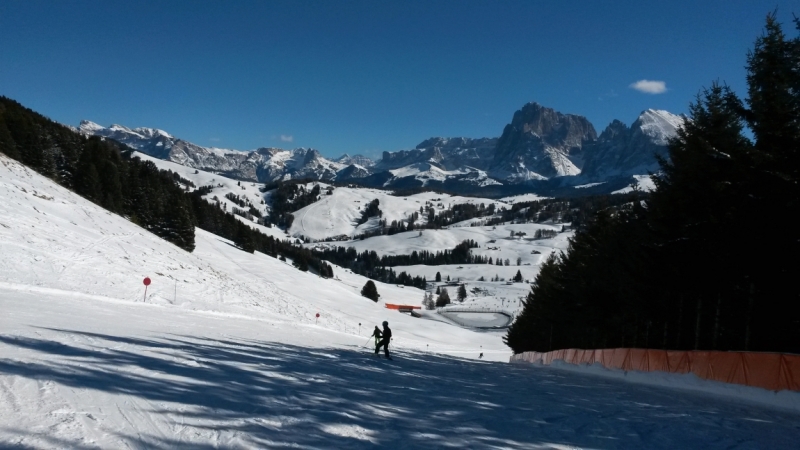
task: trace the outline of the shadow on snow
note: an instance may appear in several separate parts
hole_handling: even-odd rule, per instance
[[[175,335],[159,339],[143,339],[56,329],[50,331],[86,338],[83,348],[43,339],[0,336],[0,343],[56,356],[52,362],[24,362],[0,359],[0,374],[52,381],[65,386],[133,396],[149,402],[154,421],[173,422],[178,419],[197,431],[235,436],[240,445],[260,447],[345,448],[494,448],[541,448],[549,443],[587,447],[623,448],[642,444],[676,446],[674,433],[679,433],[683,445],[704,445],[709,430],[690,426],[684,413],[704,406],[702,398],[690,397],[683,401],[672,391],[609,381],[592,377],[506,364],[469,361],[437,355],[397,353],[398,361],[376,360],[367,350],[319,349],[239,339],[217,340]],[[149,430],[133,430],[131,434],[117,433],[128,442],[147,447],[176,448],[215,448],[220,445],[145,434]],[[649,417],[655,422],[647,440],[641,441],[641,429],[628,423]],[[741,442],[730,429],[720,429],[722,442]],[[661,402],[673,405],[644,408],[635,401],[644,394],[650,404]],[[179,411],[162,406],[170,402],[184,406]],[[659,442],[659,433],[670,439]],[[53,439],[53,446],[66,444]],[[15,434],[25,432],[5,429]]]

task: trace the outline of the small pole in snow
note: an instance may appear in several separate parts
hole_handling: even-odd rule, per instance
[[[176,302],[177,292],[177,278],[175,281],[174,297],[173,304],[177,303]]]
[[[359,336],[361,333],[361,323],[357,324],[359,325]]]
[[[317,323],[318,319],[320,315],[319,313],[316,313],[315,322],[316,325]]]
[[[143,281],[143,283],[145,286],[145,290],[143,300],[143,302],[146,302],[146,297],[147,287],[151,284],[151,280],[149,277],[145,277]]]

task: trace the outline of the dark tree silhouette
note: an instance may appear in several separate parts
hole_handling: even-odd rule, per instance
[[[361,295],[374,301],[374,302],[378,302],[379,296],[375,283],[371,280],[368,280],[364,286],[361,291]]]

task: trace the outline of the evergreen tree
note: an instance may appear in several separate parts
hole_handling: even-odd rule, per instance
[[[523,277],[520,270],[519,269],[513,279],[514,282],[521,282],[523,281]]]
[[[652,177],[657,187],[646,203],[636,199],[616,211],[597,209],[596,216],[583,218],[582,227],[570,241],[566,255],[551,255],[542,267],[520,314],[509,330],[504,341],[515,351],[582,348],[642,347],[672,349],[800,351],[800,296],[793,275],[800,272],[796,255],[800,249],[796,225],[786,219],[769,222],[770,245],[755,246],[743,259],[740,246],[742,237],[763,235],[764,220],[778,212],[790,218],[800,214],[800,69],[800,38],[787,39],[772,14],[748,58],[748,100],[742,103],[729,87],[715,83],[701,92],[690,108],[690,116],[669,146],[669,158],[659,160],[663,170]],[[746,136],[745,128],[752,131],[753,141]]]
[[[372,280],[368,280],[361,290],[361,295],[374,301],[377,302],[380,296],[378,293],[376,286]]]
[[[424,294],[423,303],[423,307],[427,310],[432,310],[436,307],[435,306],[433,298],[433,294],[429,292],[425,292]]]
[[[442,278],[440,272],[437,272],[435,276],[435,281],[437,282],[441,282],[442,280]]]
[[[463,302],[467,297],[467,293],[466,288],[464,284],[461,284],[459,288],[457,294],[457,298],[459,302]]]
[[[445,306],[451,302],[450,299],[449,294],[446,288],[442,288],[441,291],[438,296],[436,302],[436,307],[441,307]]]

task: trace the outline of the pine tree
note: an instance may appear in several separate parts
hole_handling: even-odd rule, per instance
[[[520,270],[519,269],[513,279],[514,282],[522,282],[523,280],[523,278]]]
[[[427,310],[432,310],[436,307],[435,306],[433,298],[433,294],[429,292],[425,292],[424,294],[423,303],[423,307]]]
[[[446,288],[442,288],[441,291],[438,296],[436,302],[436,307],[441,307],[445,306],[450,303],[450,299],[449,294]]]
[[[459,302],[463,302],[467,297],[467,293],[466,288],[464,284],[461,284],[459,288],[457,294],[457,298]]]
[[[798,287],[791,281],[800,268],[796,255],[800,249],[795,223],[783,219],[769,222],[770,245],[758,246],[741,258],[741,236],[759,236],[764,234],[764,220],[777,212],[790,218],[800,214],[800,69],[800,38],[787,39],[771,14],[764,32],[748,57],[748,100],[742,103],[729,87],[715,84],[701,92],[690,108],[690,116],[669,145],[669,158],[659,160],[663,170],[653,178],[657,188],[646,202],[635,201],[613,213],[606,209],[584,220],[583,227],[571,240],[566,255],[553,255],[543,264],[522,311],[506,335],[505,342],[516,352],[531,350],[544,351],[570,347],[593,348],[634,347],[798,352],[800,339],[800,302],[785,299],[798,299]],[[753,141],[746,136],[745,128],[752,132]]]
[[[364,286],[361,291],[361,295],[374,301],[377,302],[380,296],[378,293],[376,286],[372,280],[368,280]]]
[[[441,282],[442,280],[442,278],[440,272],[437,272],[435,276],[435,281],[437,282]]]

